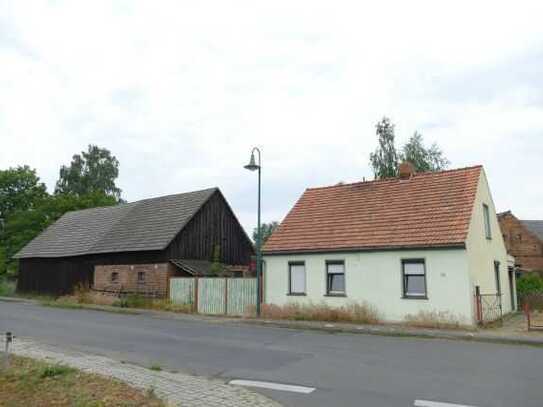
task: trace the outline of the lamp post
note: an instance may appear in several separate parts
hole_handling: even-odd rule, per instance
[[[249,164],[243,167],[246,169],[252,171],[258,170],[258,194],[257,227],[256,250],[256,267],[257,289],[257,295],[256,314],[259,318],[261,314],[261,277],[262,273],[261,266],[262,261],[261,260],[261,151],[256,147],[254,147],[251,152],[251,156]],[[258,166],[255,162],[255,151],[258,152]]]

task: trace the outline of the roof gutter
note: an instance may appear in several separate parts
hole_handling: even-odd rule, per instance
[[[331,248],[305,249],[283,250],[274,250],[264,251],[263,255],[267,256],[278,255],[313,254],[336,253],[370,252],[391,251],[402,251],[425,250],[459,250],[466,249],[465,242],[456,243],[439,245],[404,246],[369,247],[339,248]]]

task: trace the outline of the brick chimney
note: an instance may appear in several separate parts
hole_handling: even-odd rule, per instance
[[[402,179],[408,179],[415,175],[416,174],[415,165],[408,161],[403,161],[399,166],[398,170],[399,178]]]

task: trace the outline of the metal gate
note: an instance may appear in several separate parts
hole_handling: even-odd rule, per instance
[[[480,325],[483,325],[498,321],[503,322],[502,295],[498,293],[494,294],[484,294],[476,293],[475,299],[476,303],[477,320]]]
[[[256,293],[257,283],[255,278],[170,278],[170,300],[175,304],[192,304],[193,310],[195,312],[206,314],[211,314],[242,315],[256,307],[257,296]]]

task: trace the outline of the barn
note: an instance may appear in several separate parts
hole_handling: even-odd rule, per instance
[[[216,188],[202,190],[154,198],[119,205],[68,212],[29,243],[15,256],[19,261],[18,291],[60,295],[70,293],[79,284],[99,290],[123,292],[154,292],[157,296],[166,295],[169,277],[176,276],[208,275],[213,269],[211,265],[213,260],[234,274],[247,270],[254,252],[254,247],[220,190]]]

